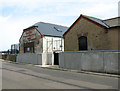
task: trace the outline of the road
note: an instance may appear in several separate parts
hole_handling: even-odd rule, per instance
[[[118,87],[118,78],[114,77],[101,76],[97,75],[87,74],[83,73],[79,73],[67,71],[63,71],[50,69],[37,67],[32,65],[24,64],[18,64],[6,62],[2,62],[2,89],[117,89]],[[1,62],[1,58],[0,60]]]

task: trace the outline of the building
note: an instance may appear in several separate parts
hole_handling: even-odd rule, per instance
[[[47,65],[45,64],[51,65],[58,64],[58,52],[64,51],[64,43],[63,34],[66,32],[67,28],[67,27],[54,24],[47,23],[41,22],[39,22],[35,24],[25,29],[24,29],[19,41],[20,47],[20,55],[21,53],[24,54],[29,53],[42,54],[43,59],[41,60],[43,61],[42,64]],[[51,56],[49,55],[50,53],[51,55]],[[56,61],[53,60],[57,59],[56,60]],[[50,59],[52,60],[49,60]]]
[[[64,34],[63,37],[64,37],[65,51],[73,51],[90,50],[119,50],[120,42],[119,43],[120,37],[119,38],[120,34],[120,17],[113,18],[109,19],[103,20],[96,18],[84,15],[80,15],[80,16],[70,27]]]
[[[8,49],[9,53],[14,54],[18,54],[19,52],[19,44],[13,44],[12,43],[11,48],[9,51]]]

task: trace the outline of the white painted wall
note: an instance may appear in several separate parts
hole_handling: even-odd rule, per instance
[[[43,38],[43,53],[45,53],[57,51],[64,51],[64,39],[62,38],[55,37],[51,37],[45,36],[45,38]],[[62,46],[62,47],[61,48],[61,46]]]
[[[54,65],[54,52],[59,52],[64,51],[64,39],[62,38],[57,37],[53,37],[45,36],[45,37],[41,39],[43,39],[42,44],[43,42],[43,54],[42,52],[43,55],[42,60],[42,64],[45,65],[49,64],[50,65]],[[47,56],[50,55],[52,56]],[[61,46],[62,44],[62,48]]]

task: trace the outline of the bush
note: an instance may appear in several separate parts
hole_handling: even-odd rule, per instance
[[[16,56],[18,55],[14,54],[4,54],[3,56],[2,54],[2,59],[11,61],[16,62]]]
[[[2,59],[6,60],[7,58],[7,54],[3,54],[5,55],[2,55]]]

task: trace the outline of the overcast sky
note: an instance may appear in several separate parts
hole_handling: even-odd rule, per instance
[[[22,33],[23,29],[24,29],[32,25],[37,22],[41,22],[39,21],[45,22],[57,24],[67,26],[69,27],[80,15],[81,14],[83,14],[95,17],[102,19],[106,19],[116,17],[118,16],[118,4],[119,0],[0,0],[0,51],[10,49],[10,45],[13,44],[19,43],[19,39]]]

